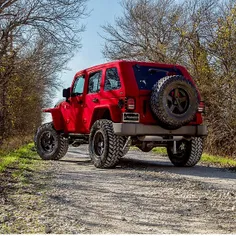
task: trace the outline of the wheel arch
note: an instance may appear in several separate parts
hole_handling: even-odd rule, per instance
[[[59,131],[64,129],[64,122],[62,114],[59,106],[56,107],[42,110],[44,111],[43,112],[47,113],[51,113],[53,126],[54,126],[55,130]]]
[[[89,127],[90,130],[92,126],[97,120],[101,119],[105,119],[110,120],[113,122],[120,122],[121,120],[121,110],[116,106],[105,106],[103,107],[98,107],[94,109],[93,113]]]

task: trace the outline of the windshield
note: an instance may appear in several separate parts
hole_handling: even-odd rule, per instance
[[[172,67],[174,68],[165,68],[146,66],[141,66],[137,64],[133,66],[133,68],[134,72],[137,83],[140,90],[152,90],[153,87],[156,82],[162,78],[169,75],[182,75],[179,69]]]

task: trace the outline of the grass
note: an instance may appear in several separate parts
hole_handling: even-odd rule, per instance
[[[29,143],[31,144],[25,145],[17,150],[9,153],[10,154],[4,154],[3,151],[0,155],[0,173],[5,171],[8,168],[15,168],[18,170],[13,173],[13,175],[17,177],[19,175],[25,170],[27,169],[28,170],[33,169],[34,164],[36,163],[39,158],[36,153],[33,149],[34,144],[33,143]]]
[[[32,143],[23,146],[15,151],[10,152],[7,154],[0,153],[0,177],[1,181],[0,186],[4,193],[4,199],[7,199],[6,204],[0,204],[0,222],[4,215],[10,218],[5,222],[0,223],[0,235],[3,233],[8,234],[33,233],[38,233],[42,234],[45,233],[45,225],[37,220],[39,216],[45,214],[42,212],[45,208],[45,195],[48,190],[48,186],[46,183],[50,178],[50,174],[46,172],[42,172],[46,169],[46,164],[42,161],[34,150],[34,144]],[[14,208],[11,212],[6,211],[10,207]]]
[[[1,143],[0,150],[0,157],[16,150],[17,150],[22,147],[31,142],[32,142],[32,136],[30,135],[16,135],[16,136],[6,139]]]
[[[204,153],[203,154],[201,160],[201,162],[208,163],[219,164],[224,167],[236,167],[236,160],[228,157],[216,156],[211,155]]]
[[[236,160],[228,157],[216,156],[205,153],[203,153],[200,162],[210,164],[215,164],[219,165],[223,167],[236,167]],[[158,154],[161,155],[167,155],[167,152],[165,147],[155,147],[157,148],[153,148],[153,152]]]
[[[161,155],[167,155],[167,152],[165,147],[156,147],[152,149],[153,152]]]

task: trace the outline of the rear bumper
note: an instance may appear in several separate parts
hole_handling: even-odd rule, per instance
[[[207,129],[206,125],[186,126],[182,126],[181,128],[174,130],[168,130],[156,125],[147,125],[131,123],[113,123],[113,126],[115,134],[123,136],[142,136],[146,135],[155,136],[183,136],[196,137],[207,136]]]

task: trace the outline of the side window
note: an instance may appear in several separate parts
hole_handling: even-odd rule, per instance
[[[84,76],[79,76],[76,80],[74,84],[73,91],[72,89],[72,94],[76,96],[77,95],[83,94],[84,86],[85,79]]]
[[[104,89],[106,91],[119,89],[121,86],[120,79],[118,73],[117,68],[110,68],[106,70],[105,84]]]
[[[95,93],[100,91],[100,84],[102,75],[102,71],[96,71],[98,72],[91,73],[89,76],[89,84],[88,93]]]

